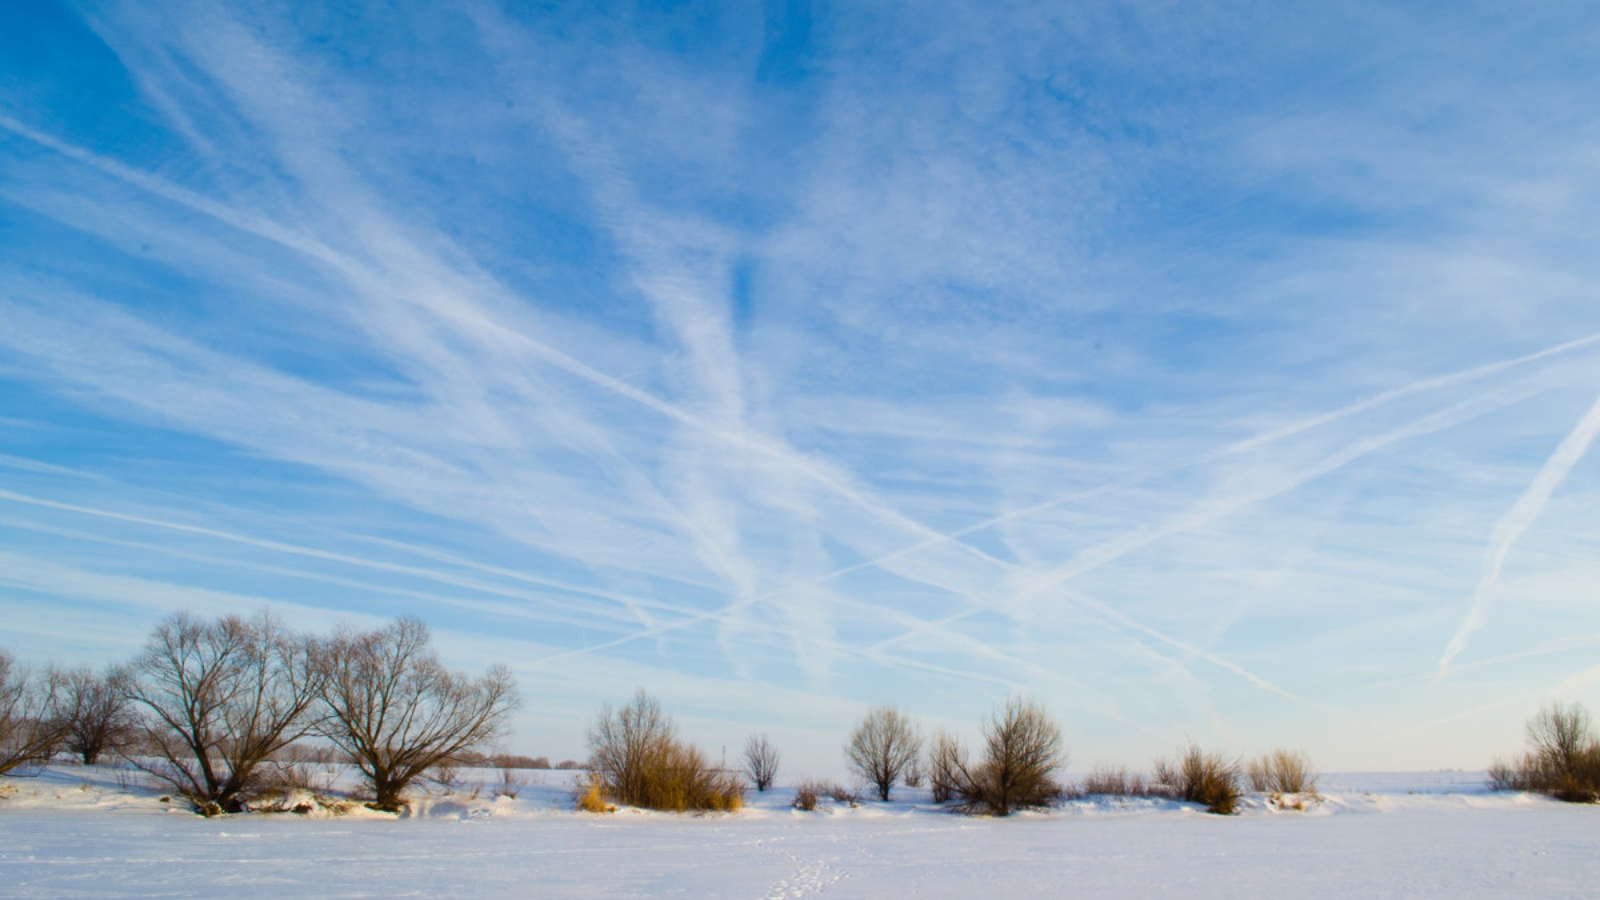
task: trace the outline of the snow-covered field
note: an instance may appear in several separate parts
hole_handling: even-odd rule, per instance
[[[59,766],[29,777],[0,781],[0,898],[230,897],[721,898],[878,897],[1085,897],[1592,898],[1600,895],[1600,810],[1523,795],[1485,793],[1479,773],[1327,776],[1322,781],[1323,802],[1306,812],[1278,811],[1253,796],[1239,816],[1221,818],[1166,801],[1093,799],[998,821],[955,816],[926,804],[926,792],[904,791],[904,801],[801,812],[787,808],[790,790],[751,794],[748,809],[733,815],[681,816],[630,811],[601,816],[570,812],[570,773],[535,772],[517,798],[491,798],[498,773],[470,773],[467,787],[427,796],[403,820],[362,810],[338,817],[261,813],[204,820],[140,787],[114,768]],[[472,776],[485,784],[473,797]]]

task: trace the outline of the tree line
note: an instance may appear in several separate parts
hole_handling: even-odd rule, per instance
[[[433,648],[427,626],[407,616],[366,632],[345,627],[326,637],[297,633],[266,611],[252,618],[229,615],[210,620],[181,611],[158,623],[145,646],[129,663],[103,671],[50,669],[36,676],[22,669],[6,651],[0,651],[0,775],[65,750],[89,764],[111,751],[168,785],[205,814],[243,811],[267,784],[271,761],[297,741],[312,737],[327,741],[358,768],[375,809],[399,810],[405,789],[430,770],[456,761],[500,736],[520,699],[510,668],[496,664],[477,677],[445,668]]]
[[[242,811],[271,785],[274,764],[294,743],[311,737],[359,771],[372,807],[398,811],[408,788],[432,771],[457,765],[516,764],[480,751],[505,733],[508,718],[521,701],[510,669],[496,664],[477,677],[445,668],[434,651],[426,624],[406,616],[369,631],[342,628],[326,637],[297,633],[265,611],[251,619],[229,615],[210,620],[181,612],[162,620],[133,660],[103,671],[50,669],[33,676],[0,649],[0,775],[66,751],[90,765],[110,753],[165,783],[205,814]],[[1048,806],[1075,794],[1158,796],[1200,803],[1213,813],[1232,813],[1245,785],[1277,802],[1298,805],[1315,796],[1317,776],[1304,754],[1278,749],[1246,763],[1190,745],[1173,760],[1158,760],[1148,777],[1119,768],[1098,768],[1078,785],[1066,785],[1059,776],[1068,759],[1059,725],[1035,701],[1013,696],[984,720],[976,754],[944,729],[925,739],[912,716],[892,706],[874,707],[856,724],[842,750],[850,772],[885,802],[896,785],[929,786],[932,800],[960,812],[1004,816],[1018,810]],[[782,756],[764,732],[749,736],[738,771],[725,771],[681,735],[655,698],[643,690],[620,708],[606,704],[588,731],[587,774],[576,792],[579,809],[604,812],[617,804],[678,811],[739,809],[748,785],[765,792],[775,784]],[[1539,792],[1580,803],[1600,801],[1600,741],[1581,705],[1543,707],[1527,726],[1529,752],[1490,767],[1490,787]],[[832,783],[801,782],[794,805],[811,810],[821,795],[856,804],[858,792]]]

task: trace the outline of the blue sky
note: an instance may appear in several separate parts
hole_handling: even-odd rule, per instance
[[[165,613],[273,610],[307,630],[422,615],[453,665],[512,664],[526,696],[512,748],[575,758],[598,705],[648,686],[693,738],[713,748],[768,730],[798,773],[837,771],[842,737],[867,705],[888,702],[965,733],[1012,692],[1039,698],[1061,719],[1076,766],[1144,762],[1189,738],[1236,753],[1301,746],[1328,769],[1474,767],[1519,746],[1523,719],[1551,698],[1600,705],[1600,464],[1589,450],[1600,424],[1599,18],[1588,4],[909,3],[223,4],[6,4],[0,28],[0,643],[33,662],[121,660]]]

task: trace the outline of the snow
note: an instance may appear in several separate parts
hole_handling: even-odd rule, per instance
[[[516,798],[493,796],[498,772],[470,772],[464,786],[419,796],[405,818],[353,807],[343,815],[246,814],[205,820],[114,768],[56,765],[34,776],[0,781],[0,898],[234,897],[713,898],[890,897],[1306,897],[1373,898],[1594,897],[1600,870],[1600,810],[1522,794],[1488,794],[1476,772],[1325,776],[1320,795],[1304,812],[1277,808],[1261,795],[1249,796],[1238,816],[1216,817],[1184,804],[1145,799],[1093,798],[1000,820],[954,816],[927,803],[926,791],[903,791],[892,804],[825,805],[810,814],[788,808],[789,790],[750,795],[747,809],[732,815],[683,816],[628,810],[602,816],[571,812],[571,773],[535,772]]]

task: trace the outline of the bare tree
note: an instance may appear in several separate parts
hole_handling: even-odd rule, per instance
[[[614,710],[608,702],[588,732],[589,768],[600,781],[607,795],[619,802],[634,805],[647,805],[640,801],[649,795],[650,773],[660,767],[660,760],[667,755],[668,747],[676,741],[676,731],[671,719],[662,712],[659,702],[641,688],[630,703]]]
[[[8,652],[0,649],[0,775],[18,767],[47,761],[64,736],[66,723],[59,710],[59,679],[51,674],[35,679],[24,669],[16,664]]]
[[[62,673],[60,677],[60,702],[62,715],[66,721],[66,732],[63,744],[66,750],[79,757],[85,765],[93,765],[103,753],[119,749],[129,740],[134,720],[128,698],[125,673],[115,668],[97,675],[91,668],[84,667]]]
[[[142,714],[139,729],[155,759],[131,758],[135,764],[172,785],[206,815],[242,810],[256,787],[260,765],[308,730],[307,714],[320,680],[310,662],[311,641],[288,631],[267,611],[249,620],[232,615],[206,622],[186,612],[175,614],[158,625],[146,647],[130,666],[127,694]]]
[[[956,737],[948,731],[941,729],[935,732],[928,749],[928,778],[934,803],[944,804],[954,798],[959,787],[959,775],[967,769],[967,760],[965,751]]]
[[[955,780],[955,792],[961,797],[963,810],[1005,816],[1017,809],[1047,805],[1060,796],[1061,787],[1054,777],[1066,760],[1059,728],[1040,706],[1023,698],[1011,698],[998,714],[991,716],[984,729],[985,756],[977,766],[968,766],[959,747],[946,751]]]
[[[616,710],[606,703],[588,735],[593,796],[628,805],[665,810],[730,810],[740,808],[744,787],[736,776],[715,769],[697,748],[679,740],[672,719],[662,712],[658,701],[641,688],[630,703]]]
[[[892,707],[878,707],[869,711],[854,731],[845,749],[846,761],[853,772],[876,787],[880,800],[888,801],[893,786],[910,763],[920,752],[922,740],[909,716]]]
[[[399,810],[403,792],[418,776],[500,736],[519,700],[514,678],[507,666],[495,665],[477,680],[445,668],[432,649],[428,628],[420,620],[406,616],[372,632],[338,634],[316,651],[323,715],[317,726],[322,735],[350,755],[366,779],[374,796],[373,807],[386,810]]]
[[[778,769],[780,758],[778,751],[770,742],[768,736],[764,733],[753,735],[748,739],[744,751],[744,769],[759,793],[766,790],[774,783]]]

